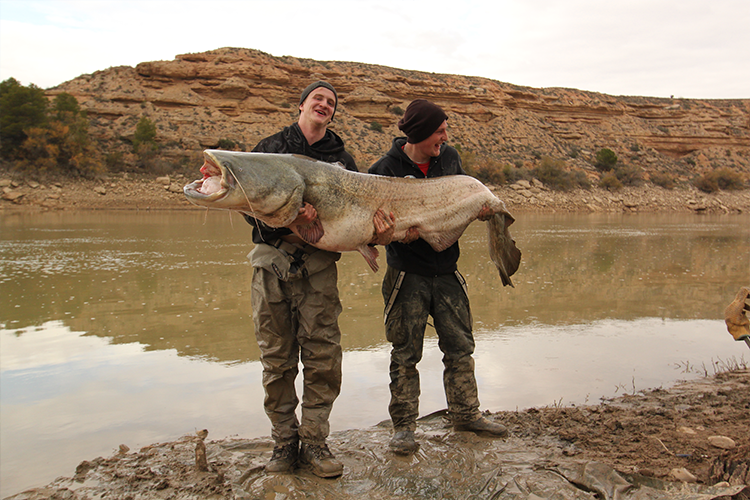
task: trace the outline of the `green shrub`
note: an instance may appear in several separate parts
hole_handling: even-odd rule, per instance
[[[659,186],[665,189],[672,189],[675,187],[676,183],[674,176],[666,173],[655,173],[650,176],[651,182],[655,185]]]
[[[394,115],[401,116],[404,114],[404,110],[400,107],[399,106],[395,106],[391,108],[391,111]]]
[[[726,167],[725,167],[705,173],[694,181],[695,187],[707,193],[711,193],[720,190],[737,190],[745,188],[745,181],[740,174]]]
[[[501,167],[497,161],[490,158],[477,156],[473,151],[467,151],[462,153],[462,166],[467,173],[486,184],[499,185],[505,184],[506,180]]]
[[[618,159],[616,154],[612,150],[605,148],[598,150],[596,156],[595,167],[599,170],[603,172],[608,172],[612,170],[616,164]]]
[[[138,151],[143,144],[154,149],[156,148],[155,140],[156,134],[156,126],[150,119],[143,115],[136,126],[133,142],[134,149]]]
[[[511,184],[516,182],[520,180],[524,180],[531,181],[534,177],[530,170],[522,167],[522,163],[519,163],[515,166],[506,165],[503,169],[503,173],[507,183]]]
[[[220,139],[217,145],[218,149],[229,150],[234,150],[238,145],[236,142],[230,139]]]
[[[31,128],[42,127],[47,123],[47,112],[48,102],[42,89],[32,84],[25,87],[12,77],[0,83],[0,154],[3,158],[10,159],[15,157],[24,142],[28,137],[27,130]]]
[[[614,169],[614,174],[621,183],[626,186],[637,186],[643,183],[642,169],[640,167],[630,166],[622,166]]]
[[[570,175],[565,169],[565,162],[562,160],[557,160],[547,156],[543,156],[539,165],[533,169],[532,174],[552,190],[567,191],[573,189],[573,182]]]
[[[20,147],[16,147],[14,155],[19,169],[36,174],[48,172],[87,176],[101,172],[104,167],[100,155],[91,142],[88,133],[89,122],[85,113],[81,111],[77,101],[71,94],[61,93],[53,101],[51,106],[45,106],[47,113],[44,120],[40,120],[36,126],[25,127],[23,131],[25,138]]]
[[[370,129],[377,132],[383,132],[383,128],[381,124],[377,122],[372,122],[370,125]]]
[[[592,185],[584,172],[580,170],[569,172],[565,170],[565,162],[560,159],[555,159],[545,156],[542,160],[539,166],[532,171],[533,176],[538,179],[551,189],[561,191],[568,191],[577,188],[589,189]]]
[[[570,173],[574,185],[587,190],[591,188],[591,183],[586,173],[581,170],[575,170]]]
[[[606,172],[601,178],[599,184],[600,187],[613,191],[621,189],[623,186],[619,179],[617,177],[614,172]]]
[[[480,162],[476,167],[473,176],[485,184],[490,184],[498,186],[506,184],[506,179],[502,170],[498,165],[490,161],[483,162]]]
[[[68,122],[75,119],[81,112],[80,106],[76,98],[70,94],[64,92],[56,96],[52,104],[52,109],[57,119],[63,122]]]

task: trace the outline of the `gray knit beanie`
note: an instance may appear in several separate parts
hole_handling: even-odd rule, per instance
[[[301,105],[305,101],[312,91],[319,87],[323,87],[328,89],[332,91],[334,95],[335,99],[334,110],[330,120],[332,120],[335,115],[336,110],[338,102],[338,98],[337,93],[333,86],[327,82],[323,81],[317,81],[307,86],[302,93],[300,98],[299,105]]]

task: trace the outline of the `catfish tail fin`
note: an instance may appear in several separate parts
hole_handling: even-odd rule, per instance
[[[510,277],[518,270],[521,258],[521,251],[516,247],[515,242],[512,238],[508,228],[514,221],[513,217],[507,212],[496,212],[488,221],[488,232],[489,250],[491,259],[497,268],[504,286],[514,286]]]

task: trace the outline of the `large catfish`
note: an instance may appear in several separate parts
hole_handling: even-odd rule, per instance
[[[184,194],[190,202],[211,208],[232,210],[247,214],[273,227],[286,227],[296,218],[305,201],[316,209],[318,218],[308,225],[291,227],[292,231],[311,245],[329,251],[360,251],[374,272],[378,269],[376,248],[368,245],[374,238],[373,217],[378,210],[395,215],[394,240],[402,240],[410,228],[416,228],[420,237],[426,241],[437,251],[445,250],[458,240],[470,223],[477,218],[483,207],[488,207],[493,214],[488,221],[490,255],[504,284],[513,286],[510,277],[518,269],[521,254],[507,229],[515,220],[507,211],[504,203],[479,181],[467,175],[447,176],[429,179],[397,178],[348,171],[340,166],[314,160],[301,155],[235,152],[219,150],[205,150],[205,162],[201,169],[204,177],[184,187]]]

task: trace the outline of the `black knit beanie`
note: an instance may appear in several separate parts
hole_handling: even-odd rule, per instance
[[[338,102],[338,97],[336,91],[332,85],[327,82],[323,81],[316,81],[305,88],[301,95],[299,103],[300,106],[305,101],[312,91],[319,87],[323,87],[328,89],[332,91],[334,95],[335,99],[334,110],[332,114],[331,121],[335,115],[336,110]]]
[[[418,143],[430,137],[448,117],[440,107],[424,99],[416,99],[409,104],[403,116],[398,123],[398,128],[406,134],[408,142],[414,144]]]

